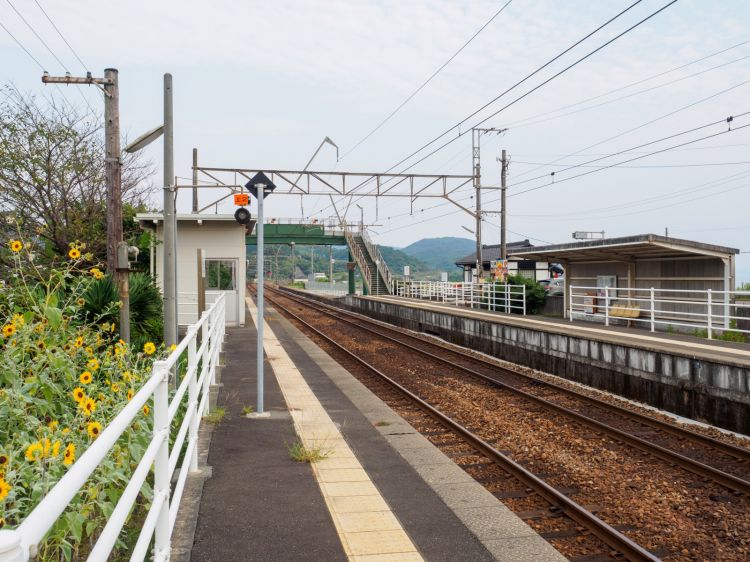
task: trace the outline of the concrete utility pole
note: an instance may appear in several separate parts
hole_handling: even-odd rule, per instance
[[[164,341],[167,347],[177,343],[176,256],[176,227],[174,175],[173,130],[173,105],[172,76],[169,72],[164,77],[164,110],[163,133],[164,137],[163,203],[164,214],[163,233],[163,271]]]
[[[45,71],[42,77],[42,82],[46,84],[61,84],[94,85],[102,89],[104,93],[105,141],[105,178],[107,190],[106,200],[107,214],[107,269],[119,284],[119,276],[117,272],[117,245],[122,239],[121,163],[120,158],[119,103],[118,70],[109,68],[104,70],[104,78],[93,78],[90,72],[84,77],[65,76],[61,77],[52,77]]]
[[[503,149],[501,159],[501,260],[507,260],[507,242],[506,203],[506,194],[507,188],[506,183],[506,179],[508,163],[506,151],[507,150]]]

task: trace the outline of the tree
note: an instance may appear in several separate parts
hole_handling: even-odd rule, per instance
[[[86,251],[103,261],[106,255],[106,186],[104,170],[104,142],[102,121],[89,113],[82,113],[67,104],[60,104],[53,98],[25,96],[11,85],[6,85],[0,92],[5,98],[0,104],[0,213],[13,219],[20,227],[22,236],[39,240],[51,255],[64,255],[72,242],[79,241],[87,243]],[[153,171],[153,165],[139,155],[121,155],[123,202],[140,208],[152,186],[148,179]]]

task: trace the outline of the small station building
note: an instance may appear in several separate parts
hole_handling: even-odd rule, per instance
[[[506,243],[508,257],[508,266],[509,274],[514,275],[519,274],[527,278],[537,281],[550,278],[550,263],[516,256],[517,252],[522,252],[535,247],[527,240]],[[455,264],[463,270],[463,282],[470,282],[474,279],[476,272],[476,251],[457,260]],[[491,262],[501,260],[501,245],[482,245],[482,252],[483,269],[485,274],[491,271]]]
[[[226,322],[228,326],[245,326],[246,262],[246,227],[237,223],[232,214],[177,214],[176,246],[177,250],[177,320],[179,326],[186,326],[196,322],[198,317],[199,264],[206,280],[206,308],[210,306],[221,293],[226,294]],[[156,243],[151,247],[150,269],[157,281],[157,285],[162,289],[163,269],[163,215],[159,213],[144,213],[135,216],[142,229],[155,233]]]

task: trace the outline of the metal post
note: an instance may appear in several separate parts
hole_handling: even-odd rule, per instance
[[[264,316],[264,270],[263,266],[264,254],[264,224],[263,205],[265,185],[259,184],[257,188],[258,213],[257,220],[257,324],[257,406],[256,410],[258,415],[264,413],[264,359],[263,338]],[[294,243],[292,243],[292,256],[294,256]],[[294,279],[294,266],[293,264],[292,275]]]
[[[570,284],[569,288],[568,311],[569,321],[572,322],[573,320],[573,286],[571,285]],[[566,277],[567,275],[567,269],[566,271]]]
[[[501,159],[501,260],[505,261],[507,258],[506,229],[506,194],[507,188],[506,184],[507,162],[507,157],[506,150],[503,148]]]
[[[712,334],[712,290],[708,288],[707,293],[707,331],[708,339],[712,339],[713,335]]]
[[[117,245],[117,265],[119,296],[121,304],[120,311],[120,325],[119,330],[120,334],[120,338],[128,344],[130,343],[130,314],[129,291],[129,273],[128,250],[128,244],[121,240]]]
[[[197,317],[200,318],[202,314],[206,309],[206,278],[204,254],[204,250],[199,248],[197,251],[197,293],[198,291],[197,300]]]
[[[192,371],[188,384],[188,410],[185,415],[191,416],[189,428],[189,443],[193,443],[197,441],[198,435],[198,428],[200,416],[198,409],[199,404],[197,382],[198,374],[197,343],[197,328],[195,325],[188,328],[188,334],[192,333],[188,343],[188,374]],[[198,470],[198,449],[197,444],[193,446],[193,451],[189,463],[189,469],[192,473]]]
[[[524,316],[527,314],[526,301],[526,285],[523,285],[523,314]]]
[[[655,291],[652,286],[650,289],[650,309],[651,307],[650,316],[650,321],[651,327],[650,331],[653,332],[655,331]]]
[[[724,273],[724,283],[723,281],[724,296],[723,300],[724,306],[724,319],[723,326],[725,330],[729,330],[731,328],[730,311],[730,292],[732,288],[730,281],[731,277],[730,270],[731,272],[731,260],[723,257]]]
[[[609,326],[609,287],[605,287],[605,326]]]
[[[296,267],[295,258],[295,245],[296,245],[294,241],[293,240],[290,244],[291,248],[291,261],[292,265],[291,270],[291,279],[292,283],[294,283],[295,277],[295,271]]]
[[[162,434],[162,441],[159,447],[154,463],[154,496],[164,495],[165,499],[159,511],[155,530],[154,549],[156,559],[169,559],[170,545],[169,498],[170,490],[169,455],[169,422],[168,377],[169,371],[164,360],[154,363],[154,370],[158,375],[160,381],[154,392],[154,399],[153,410],[154,420],[153,431],[154,435]]]
[[[163,272],[164,322],[164,340],[166,345],[170,346],[177,343],[176,257],[176,223],[174,193],[173,116],[172,89],[172,75],[167,72],[164,76],[164,133],[163,207],[164,211],[163,238],[164,243],[163,256],[164,263]]]
[[[206,373],[204,384],[202,391],[204,394],[209,392],[210,380],[208,373],[210,358],[210,317],[208,311],[204,311],[201,315],[201,320],[203,321],[201,329],[201,340],[203,348],[203,352],[201,356],[201,376]],[[205,405],[205,412],[199,412],[199,417],[210,412],[210,400],[206,400]]]
[[[333,253],[333,246],[329,246],[329,284],[332,288],[333,282],[333,266],[334,262]]]
[[[192,193],[192,213],[198,213],[199,204],[198,203],[198,172],[197,168],[198,164],[198,153],[197,148],[193,148],[192,157],[193,163],[192,184],[193,182]]]

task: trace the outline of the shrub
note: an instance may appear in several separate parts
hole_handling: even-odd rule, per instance
[[[534,280],[526,278],[521,275],[509,275],[507,278],[507,285],[525,286],[526,314],[537,314],[543,306],[546,298],[546,290]],[[505,304],[504,291],[505,283],[497,281],[495,285],[496,296],[493,308],[497,310],[503,310]],[[514,308],[510,309],[513,313],[522,314],[522,310],[517,308],[520,304],[519,298],[521,294],[521,289],[511,288],[511,304]]]
[[[34,263],[33,244],[15,239],[9,244],[12,269],[7,283],[0,290],[0,472],[0,526],[15,527],[22,521],[84,452],[138,390],[144,379],[149,376],[153,360],[161,351],[152,344],[143,352],[130,348],[117,338],[112,318],[118,308],[99,268],[82,268],[88,256],[82,256],[83,244],[72,244],[68,259],[56,267],[41,267]],[[67,560],[84,558],[88,548],[117,502],[135,466],[151,439],[152,417],[147,404],[142,414],[123,435],[103,462],[75,497],[41,544],[38,556],[39,560]],[[146,484],[134,512],[138,515],[150,500],[150,487]],[[121,540],[117,545],[123,550],[128,549]]]

